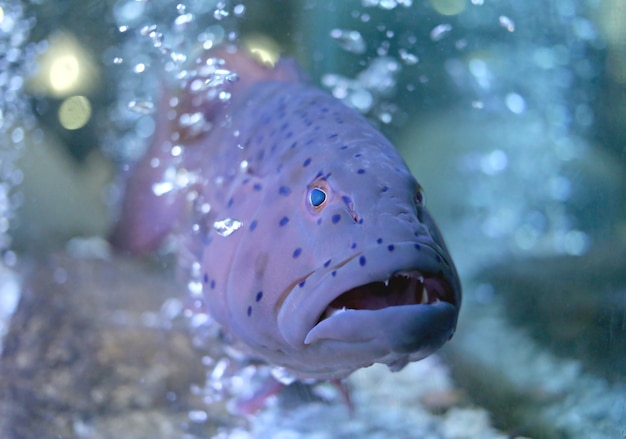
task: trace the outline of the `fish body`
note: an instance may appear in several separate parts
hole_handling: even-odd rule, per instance
[[[423,202],[422,190],[391,143],[357,112],[307,82],[291,60],[282,60],[273,68],[262,66],[240,50],[228,47],[215,55],[226,70],[236,72],[240,80],[223,85],[230,98],[226,100],[190,93],[190,83],[175,98],[163,99],[152,146],[129,178],[119,221],[113,233],[113,243],[122,250],[145,252],[156,248],[168,233],[182,237],[180,257],[200,269],[195,275],[202,285],[201,297],[212,317],[256,355],[299,376],[327,379],[344,377],[356,369],[383,362],[395,371],[434,352],[454,334],[461,300],[460,282],[442,238]],[[200,112],[206,128],[193,132],[180,121]]]

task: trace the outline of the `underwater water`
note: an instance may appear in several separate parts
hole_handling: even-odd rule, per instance
[[[70,0],[0,1],[0,432],[2,437],[323,438],[379,437],[418,438],[626,438],[626,62],[623,0],[514,1],[468,0],[311,0],[215,1],[119,0],[103,2]],[[344,380],[353,410],[343,401],[343,391],[327,382],[294,381],[292,376],[242,354],[197,303],[198,279],[181,282],[173,255],[179,244],[175,235],[151,255],[140,258],[114,253],[107,241],[123,197],[125,176],[138,162],[159,129],[160,100],[165,88],[202,77],[201,92],[216,90],[233,79],[230,71],[211,70],[210,82],[188,66],[199,54],[230,41],[275,62],[278,54],[295,58],[312,82],[364,115],[393,142],[425,191],[426,202],[446,240],[463,284],[463,302],[456,334],[442,350],[395,373],[380,365],[357,371]],[[271,376],[286,386],[278,394],[269,396],[255,413],[240,414],[235,406],[263,390]],[[191,176],[176,174],[152,189],[163,194],[191,183]],[[226,238],[243,226],[233,217],[209,225]],[[188,127],[204,130],[191,116]]]

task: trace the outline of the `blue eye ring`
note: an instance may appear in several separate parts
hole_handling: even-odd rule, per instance
[[[328,198],[327,193],[319,187],[314,187],[309,190],[308,199],[309,203],[314,209],[318,210],[322,208],[325,204]]]

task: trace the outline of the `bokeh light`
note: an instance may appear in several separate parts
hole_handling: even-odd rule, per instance
[[[243,44],[249,52],[256,56],[260,61],[267,65],[273,66],[278,59],[280,54],[280,47],[275,41],[265,35],[257,34],[253,34],[243,38]]]
[[[39,70],[30,80],[28,84],[30,91],[46,96],[62,98],[78,94],[88,94],[95,89],[99,81],[99,70],[93,57],[71,33],[60,32],[49,37],[48,48],[39,58]]]
[[[61,125],[68,130],[75,130],[81,128],[87,124],[91,117],[92,112],[89,100],[83,96],[72,96],[63,101],[58,111],[58,118]]]
[[[466,7],[466,0],[431,0],[430,2],[435,10],[441,14],[449,16],[456,15],[464,11]]]

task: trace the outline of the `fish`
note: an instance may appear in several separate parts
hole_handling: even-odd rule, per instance
[[[168,237],[175,237],[179,261],[197,282],[196,295],[216,322],[254,356],[304,379],[338,380],[361,368],[382,362],[394,372],[435,352],[451,338],[456,328],[462,295],[460,280],[444,240],[425,204],[423,191],[392,143],[361,114],[313,84],[291,58],[282,58],[273,65],[263,64],[244,49],[230,45],[214,49],[196,62],[192,76],[162,93],[156,116],[156,129],[146,155],[129,171],[118,219],[110,238],[114,247],[124,253],[147,254],[161,247]]]

